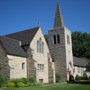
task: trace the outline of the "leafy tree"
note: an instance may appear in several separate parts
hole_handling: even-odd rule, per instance
[[[78,32],[73,32],[72,35],[72,43],[73,55],[77,57],[85,57],[89,59],[90,57],[90,34],[88,34],[85,32],[86,33]]]
[[[46,33],[44,36],[47,43],[48,45],[48,35]]]

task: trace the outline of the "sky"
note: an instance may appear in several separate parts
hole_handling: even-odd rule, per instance
[[[37,27],[39,22],[41,27],[44,34],[48,34],[48,30],[52,29],[53,27],[55,14],[56,10],[56,6],[57,2],[58,1],[60,5],[60,7],[64,21],[65,26],[72,32],[78,31],[90,33],[90,0],[5,0],[0,0],[0,35],[4,35],[12,33],[17,32],[31,28]]]

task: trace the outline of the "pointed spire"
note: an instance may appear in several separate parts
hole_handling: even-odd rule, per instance
[[[61,12],[60,7],[58,1],[57,3],[56,12],[54,22],[54,28],[59,27],[64,27],[64,23]]]

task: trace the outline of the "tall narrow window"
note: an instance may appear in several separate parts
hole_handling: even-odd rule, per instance
[[[41,37],[37,42],[37,52],[42,53],[44,53],[44,42],[43,44]]]
[[[37,52],[39,52],[39,41],[37,41]]]
[[[54,40],[54,44],[56,44],[56,36],[54,34],[53,38]]]
[[[67,37],[67,43],[70,44],[70,38],[68,34]]]
[[[60,37],[61,36],[57,35],[57,39],[58,45],[60,42]]]
[[[44,43],[42,41],[42,53],[44,53]]]
[[[22,69],[25,69],[25,63],[22,63]]]
[[[41,49],[42,45],[42,41],[40,37],[39,44],[40,53],[42,50],[42,47]]]

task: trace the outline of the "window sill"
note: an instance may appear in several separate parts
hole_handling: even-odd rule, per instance
[[[44,70],[37,70],[40,72],[44,72]]]

